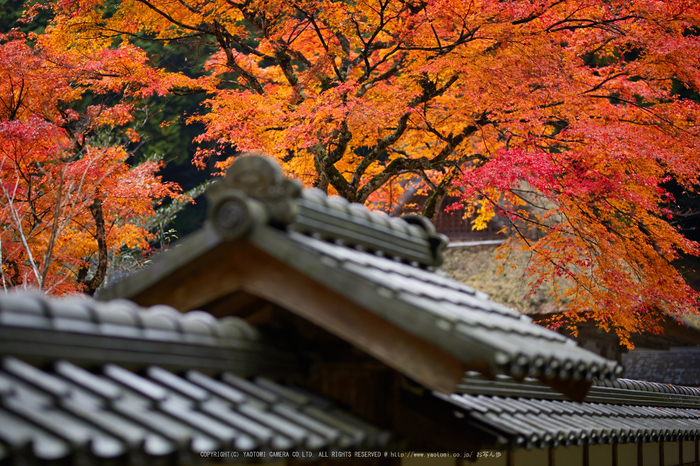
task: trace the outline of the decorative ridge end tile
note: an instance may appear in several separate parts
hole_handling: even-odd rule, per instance
[[[275,225],[286,225],[291,222],[298,210],[295,200],[301,193],[301,185],[298,181],[286,179],[279,165],[270,158],[255,154],[251,154],[237,159],[229,169],[225,178],[221,181],[215,183],[208,189],[207,194],[210,205],[208,216],[210,223],[219,234],[226,239],[235,239],[246,235],[257,225],[268,223]]]

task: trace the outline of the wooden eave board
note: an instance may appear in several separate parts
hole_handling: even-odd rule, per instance
[[[167,250],[156,254],[149,265],[98,290],[95,295],[96,299],[104,301],[121,298],[130,299],[140,303],[149,304],[164,304],[167,302],[144,298],[148,294],[163,287],[171,277],[192,275],[191,270],[191,264],[200,260],[225,242],[212,228],[205,226],[173,245]],[[180,305],[175,307],[182,311],[193,308]],[[168,301],[179,300],[176,296]],[[182,289],[181,293],[188,290]]]

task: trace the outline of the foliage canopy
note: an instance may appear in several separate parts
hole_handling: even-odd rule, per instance
[[[132,57],[127,57],[128,65],[122,64],[123,52],[118,52],[116,56],[106,53],[90,58],[55,48],[42,37],[35,47],[30,47],[23,33],[0,36],[0,210],[2,267],[0,275],[3,288],[32,287],[55,293],[82,291],[92,293],[105,279],[109,257],[118,255],[121,247],[148,248],[149,233],[142,223],[154,215],[154,202],[169,196],[175,199],[181,198],[177,185],[162,182],[157,175],[159,162],[149,160],[134,167],[127,163],[128,153],[115,135],[133,139],[139,138],[127,124],[133,120],[133,106],[128,99],[116,99],[113,94],[121,93],[124,98],[127,82],[107,83],[105,77],[125,74],[122,65],[133,70]]]
[[[289,174],[355,202],[394,202],[412,177],[420,179],[428,196],[423,213],[433,217],[447,194],[458,192],[477,214],[476,228],[497,214],[510,219],[514,233],[534,255],[529,269],[534,284],[564,276],[576,285],[562,291],[573,320],[588,318],[616,331],[624,343],[632,331],[658,328],[659,318],[696,311],[699,297],[671,264],[681,254],[698,255],[700,249],[668,223],[675,202],[663,186],[669,179],[691,191],[700,173],[699,104],[682,96],[700,90],[700,4],[690,0],[555,0],[533,1],[459,0],[46,0],[55,17],[41,43],[79,59],[102,56],[112,70],[90,84],[95,92],[120,92],[123,97],[203,91],[208,95],[201,114],[189,118],[206,126],[198,141],[212,145],[197,152],[195,164],[229,148],[264,151],[281,160]],[[133,44],[138,40],[189,43],[193,54],[204,54],[206,64],[191,78],[162,69]]]

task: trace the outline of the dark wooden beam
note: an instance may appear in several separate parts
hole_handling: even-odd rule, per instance
[[[218,299],[200,307],[201,310],[208,312],[217,317],[230,316],[236,316],[244,319],[248,319],[252,316],[272,306],[269,302],[259,297],[246,292],[239,290]]]

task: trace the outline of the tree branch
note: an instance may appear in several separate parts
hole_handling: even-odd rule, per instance
[[[400,117],[395,130],[378,141],[372,150],[358,165],[354,172],[350,183],[354,190],[357,190],[362,177],[367,169],[390,145],[395,143],[405,132],[411,112],[406,112]],[[423,91],[420,96],[416,97],[408,104],[408,108],[414,108],[419,104],[427,102],[435,97],[441,95],[457,81],[459,75],[455,74],[442,86],[438,88],[434,82],[430,81],[426,75],[419,77],[419,83]],[[358,195],[359,199],[364,196]]]
[[[87,294],[92,295],[102,283],[106,274],[108,263],[108,253],[106,239],[106,230],[102,207],[102,203],[98,197],[95,197],[89,208],[91,214],[95,222],[96,230],[95,237],[97,241],[98,249],[98,261],[97,268],[94,275],[90,281],[84,282]],[[79,274],[83,272],[82,268]]]

